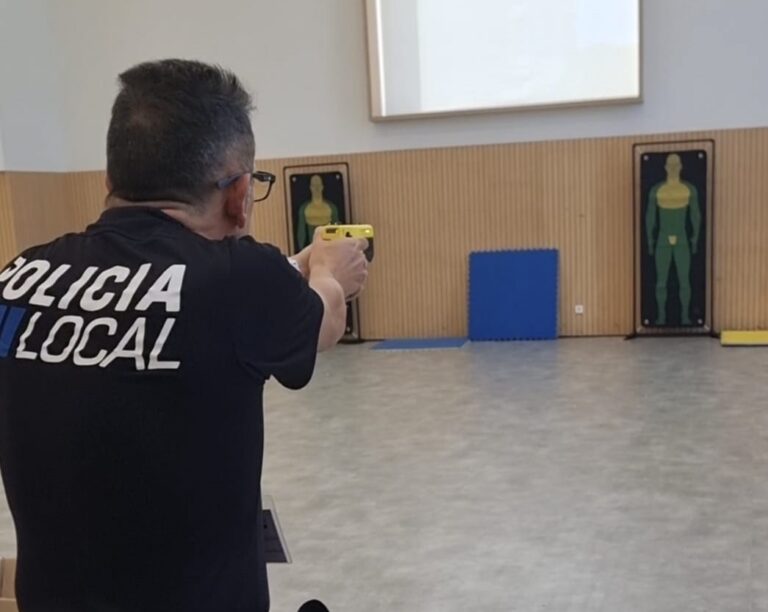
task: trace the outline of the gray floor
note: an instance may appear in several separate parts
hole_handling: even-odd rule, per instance
[[[321,597],[334,612],[393,610],[404,612],[589,612],[768,612],[768,349],[723,349],[712,340],[621,340],[607,339],[535,344],[489,344],[436,352],[374,352],[365,347],[344,347],[322,358],[315,381],[306,391],[295,393],[269,387],[264,491],[274,498],[294,564],[269,567],[274,612],[292,612],[304,598]],[[0,506],[0,553],[14,549],[10,521]]]

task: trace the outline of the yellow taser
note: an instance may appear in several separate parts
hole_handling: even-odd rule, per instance
[[[369,262],[372,261],[374,254],[374,231],[372,226],[365,224],[352,224],[348,225],[331,225],[320,227],[321,237],[324,240],[337,240],[347,238],[362,238],[368,240],[368,247],[365,252],[365,256]]]

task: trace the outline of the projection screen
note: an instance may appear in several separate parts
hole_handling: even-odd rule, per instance
[[[365,0],[367,16],[371,113],[373,120],[426,115],[555,106],[632,102],[641,101],[641,0]]]

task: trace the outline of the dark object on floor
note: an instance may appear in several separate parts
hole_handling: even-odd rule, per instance
[[[278,533],[276,525],[271,510],[265,509],[263,513],[264,540],[265,550],[266,563],[288,563],[287,556]],[[317,609],[322,611],[322,608]]]
[[[297,612],[329,612],[328,608],[318,600],[311,600],[302,605]]]

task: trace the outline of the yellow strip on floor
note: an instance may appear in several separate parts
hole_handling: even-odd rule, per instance
[[[724,346],[768,346],[768,330],[761,331],[725,331],[721,333],[721,344]]]

